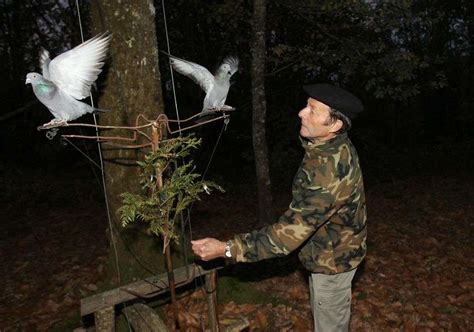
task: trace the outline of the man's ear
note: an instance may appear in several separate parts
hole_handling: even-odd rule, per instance
[[[330,130],[328,130],[332,133],[334,133],[338,131],[342,128],[343,124],[341,120],[339,119],[337,120],[332,124]]]

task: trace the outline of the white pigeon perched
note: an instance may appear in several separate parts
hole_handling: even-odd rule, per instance
[[[213,75],[204,67],[195,63],[181,59],[169,54],[172,67],[178,72],[189,77],[205,91],[206,95],[203,104],[203,108],[201,114],[211,111],[220,111],[233,110],[234,108],[225,104],[229,89],[231,76],[238,70],[239,60],[235,57],[226,57],[214,75]]]
[[[55,118],[41,127],[47,127],[64,125],[67,121],[74,120],[87,113],[91,113],[95,111],[102,111],[87,104],[79,101],[90,95],[91,86],[96,80],[102,69],[107,52],[111,37],[109,33],[104,33],[86,41],[72,49],[61,54],[51,60],[48,51],[43,49],[40,54],[40,65],[42,69],[42,75],[35,72],[31,72],[27,74],[25,84],[31,84],[34,93],[40,102],[46,106]]]

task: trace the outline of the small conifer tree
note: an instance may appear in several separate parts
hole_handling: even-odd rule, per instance
[[[213,182],[200,180],[200,174],[194,173],[195,167],[192,161],[183,162],[189,155],[192,149],[196,149],[202,141],[187,135],[167,140],[161,141],[158,149],[147,154],[143,161],[136,162],[141,168],[140,183],[142,187],[142,193],[136,194],[126,192],[122,193],[123,205],[119,211],[121,215],[121,222],[124,227],[138,221],[148,223],[148,231],[162,238],[165,250],[171,240],[179,244],[179,235],[175,227],[181,219],[179,215],[195,201],[200,199],[199,195],[204,191],[209,194],[213,188],[223,192],[222,188]]]

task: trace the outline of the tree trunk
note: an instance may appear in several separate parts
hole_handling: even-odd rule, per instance
[[[265,123],[266,106],[264,72],[265,74],[265,33],[266,5],[265,0],[254,0],[254,7],[252,27],[253,31],[253,37],[251,50],[252,52],[251,77],[252,81],[252,93],[253,113],[252,120],[253,142],[256,169],[259,217],[258,226],[262,226],[270,224],[274,222],[273,208],[271,186],[266,138]]]
[[[125,1],[103,0],[91,2],[91,15],[92,35],[107,31],[113,32],[110,48],[110,55],[107,60],[106,83],[98,85],[101,92],[99,107],[111,111],[101,115],[100,125],[134,126],[137,115],[142,114],[149,119],[155,119],[163,110],[162,92],[158,60],[158,49],[155,22],[155,11],[152,0]],[[124,149],[102,144],[108,202],[113,226],[108,233],[111,244],[110,261],[109,267],[113,268],[120,284],[127,283],[164,270],[163,258],[155,237],[145,234],[140,226],[123,230],[117,210],[122,205],[121,192],[139,192],[140,186],[138,179],[139,170],[135,162],[143,158],[143,151],[136,149]],[[103,131],[103,135],[132,137],[133,133],[129,131]],[[118,262],[118,272],[116,267]]]

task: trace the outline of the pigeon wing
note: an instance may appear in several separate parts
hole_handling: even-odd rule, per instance
[[[46,49],[42,48],[39,55],[39,64],[42,70],[42,73],[43,77],[49,80],[50,80],[49,65],[51,61],[49,52]]]
[[[97,36],[79,45],[72,49],[57,56],[50,62],[49,67],[50,80],[54,82],[60,89],[69,95],[79,100],[89,96],[90,92],[91,86],[95,81],[100,73],[106,56],[111,37],[108,33]]]
[[[178,72],[190,78],[197,84],[207,93],[211,90],[214,84],[214,76],[204,67],[195,63],[178,58],[170,55],[171,63],[172,67]]]

